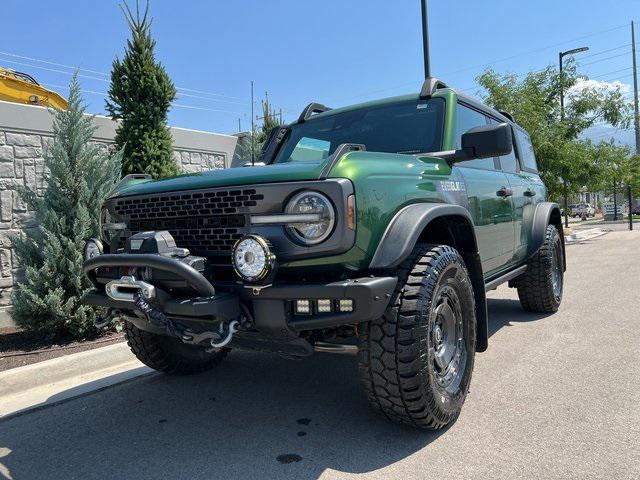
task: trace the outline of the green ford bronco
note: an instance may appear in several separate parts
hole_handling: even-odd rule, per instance
[[[84,269],[95,288],[86,295],[85,303],[107,309],[100,325],[119,317],[124,320],[129,347],[141,361],[154,369],[175,373],[199,372],[216,366],[231,349],[269,350],[294,359],[317,352],[357,352],[361,380],[370,404],[389,419],[423,428],[439,429],[457,419],[468,391],[476,353],[487,349],[489,333],[486,292],[506,282],[517,290],[523,309],[535,312],[555,312],[561,303],[565,266],[564,243],[559,206],[547,201],[529,137],[508,113],[495,111],[429,77],[419,93],[334,110],[312,102],[293,124],[274,128],[257,164],[154,181],[142,176],[126,177],[105,202],[102,214],[103,238],[87,241]]]

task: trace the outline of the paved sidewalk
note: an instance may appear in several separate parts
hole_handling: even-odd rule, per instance
[[[152,370],[140,363],[130,351],[126,342],[112,345],[52,359],[0,372],[0,418],[35,408],[39,408],[91,392],[150,373]]]

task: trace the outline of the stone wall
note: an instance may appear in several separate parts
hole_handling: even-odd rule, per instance
[[[23,229],[35,226],[32,215],[17,195],[16,186],[23,185],[42,192],[45,186],[43,151],[52,140],[51,126],[52,122],[51,114],[45,108],[4,102],[0,101],[0,328],[12,325],[7,313],[11,303],[11,294],[16,282],[20,280],[21,272],[11,245],[12,236],[20,235]],[[194,173],[202,171],[229,167],[234,153],[237,137],[177,128],[171,128],[174,146],[174,158],[184,173]],[[115,135],[116,123],[105,117],[96,116],[93,121],[98,126],[93,140],[102,144],[111,144]]]

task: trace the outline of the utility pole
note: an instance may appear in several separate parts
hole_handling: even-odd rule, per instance
[[[256,115],[255,119],[258,121],[264,121],[269,117],[274,120],[279,116],[279,125],[282,125],[282,109],[279,109],[279,112],[274,112],[270,105],[268,101],[268,92],[265,92],[265,102],[264,102],[267,106],[266,110],[262,116]]]
[[[423,47],[424,65],[424,70],[425,78],[429,78],[431,75],[430,66],[429,47],[428,24],[428,9],[427,0],[421,0],[422,20]]]
[[[241,133],[242,132],[241,125],[241,120],[242,119],[238,118],[238,133]]]
[[[251,161],[253,166],[255,163],[255,154],[254,149],[255,145],[255,141],[254,137],[255,133],[254,110],[254,83],[255,82],[251,81],[251,143],[250,147],[251,153]]]
[[[636,59],[635,36],[634,23],[632,20],[631,25],[632,49],[632,63],[633,69],[634,91],[634,119],[635,133],[636,153],[640,155],[640,120],[638,100],[638,87],[637,72]]]
[[[638,99],[638,87],[637,70],[636,57],[635,34],[634,21],[631,21],[632,56],[632,63],[634,91],[634,116],[635,138],[636,154],[640,155],[640,119]],[[627,193],[629,209],[629,230],[633,230],[633,198],[631,185],[627,185]]]
[[[588,51],[590,47],[582,47],[563,52],[559,52],[559,82],[560,104],[560,109],[561,123],[564,122],[564,106],[563,61],[564,56],[570,55],[581,52]],[[563,184],[564,207],[565,227],[569,228],[568,215],[568,187],[566,178],[562,178]]]
[[[561,122],[565,121],[564,120],[564,93],[563,88],[564,90],[563,79],[563,52],[559,52],[559,80],[560,102],[560,110]]]

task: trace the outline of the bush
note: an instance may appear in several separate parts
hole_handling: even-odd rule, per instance
[[[105,147],[91,142],[95,128],[91,117],[86,116],[78,82],[75,76],[71,83],[67,110],[55,110],[53,125],[53,142],[44,152],[46,188],[42,196],[27,187],[19,188],[18,194],[35,216],[38,227],[26,230],[22,238],[14,239],[14,245],[19,261],[25,272],[24,282],[19,283],[13,297],[13,317],[18,325],[39,336],[72,335],[78,339],[96,333],[93,324],[97,310],[80,303],[80,298],[90,286],[82,270],[84,242],[87,238],[99,236],[101,205],[119,177],[121,166],[121,152],[111,155]]]

